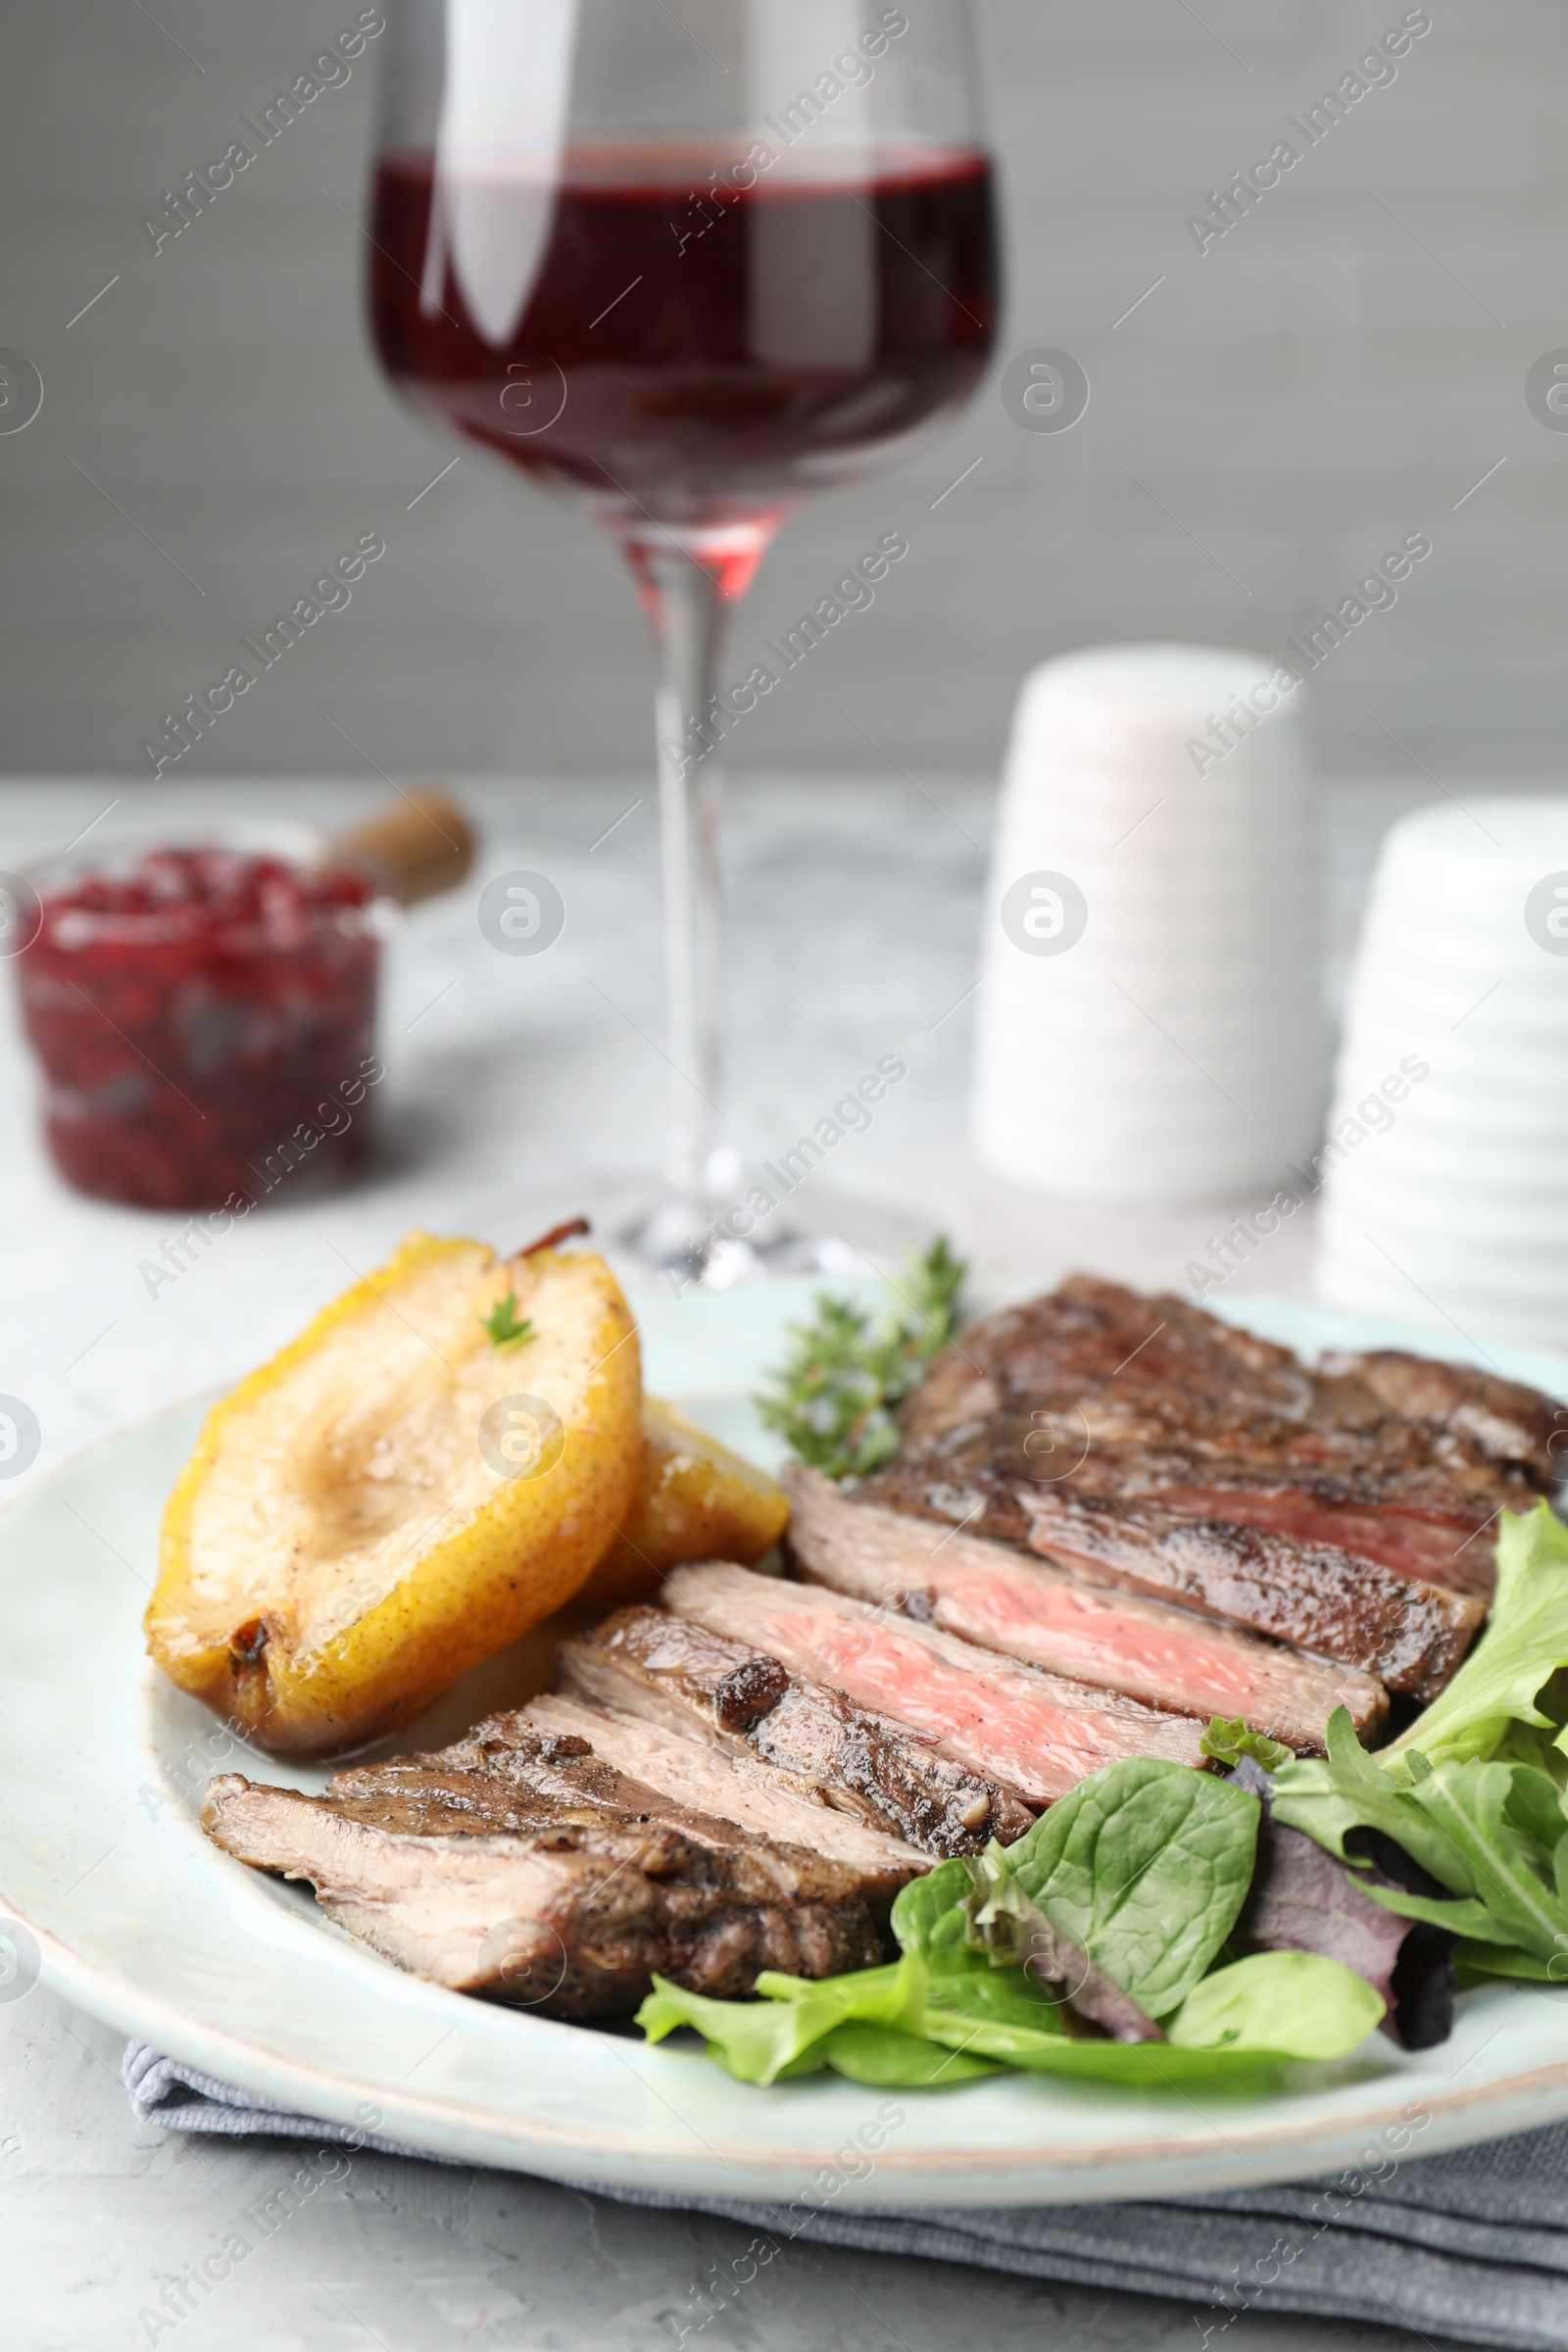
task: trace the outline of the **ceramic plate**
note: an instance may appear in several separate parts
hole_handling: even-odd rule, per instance
[[[196,1824],[203,1784],[219,1768],[318,1788],[325,1775],[250,1754],[145,1665],[139,1631],[164,1497],[194,1437],[203,1407],[193,1404],[104,1443],[29,1491],[0,1521],[0,1883],[23,1957],[0,1998],[26,1991],[35,1946],[45,1982],[124,2032],[293,2108],[366,2127],[446,2157],[596,2183],[785,2202],[829,2193],[844,2205],[983,2205],[1143,2197],[1318,2175],[1395,2144],[1430,2152],[1568,2116],[1568,1991],[1499,1986],[1463,1995],[1454,2036],[1439,2050],[1403,2055],[1378,2035],[1355,2060],[1298,2073],[1269,2098],[1126,2094],[1018,2075],[897,2099],[827,2075],[761,2091],[730,2081],[694,2049],[646,2047],[635,2034],[577,2028],[469,2000],[402,1975],[323,1921],[308,1893],[257,1875],[206,1844]],[[784,1282],[723,1296],[641,1299],[650,1388],[676,1397],[719,1435],[771,1459],[746,1399],[808,1288]],[[1433,1349],[1433,1337],[1285,1302],[1246,1299],[1232,1319],[1306,1349],[1397,1342]],[[524,1644],[452,1693],[416,1734],[443,1739],[537,1678],[537,1649]],[[1568,1360],[1497,1349],[1500,1366],[1568,1397]],[[875,2162],[840,2157],[863,2130]]]

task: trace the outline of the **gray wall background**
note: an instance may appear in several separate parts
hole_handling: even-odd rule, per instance
[[[736,766],[986,774],[997,762],[1018,679],[1036,660],[1085,641],[1152,635],[1279,647],[1412,529],[1435,543],[1393,610],[1373,614],[1312,683],[1318,737],[1329,765],[1350,769],[1551,773],[1568,719],[1568,439],[1534,420],[1522,395],[1529,364],[1568,338],[1568,14],[1557,0],[1431,0],[1432,30],[1247,220],[1200,257],[1184,220],[1405,13],[1394,0],[988,0],[1010,233],[1011,301],[1004,352],[1062,345],[1089,370],[1092,406],[1068,434],[1027,434],[1008,420],[993,378],[970,413],[916,464],[798,516],[771,557],[737,626],[736,655],[794,616],[881,529],[904,528],[913,553],[736,741]],[[410,512],[453,448],[396,405],[367,355],[358,295],[373,51],[156,260],[138,221],[357,14],[357,0],[13,1],[0,40],[0,342],[29,356],[47,386],[38,419],[0,442],[5,559],[0,769],[138,773],[137,742],[361,531],[381,530],[388,557],[186,760],[180,773],[633,770],[646,760],[651,663],[618,561],[579,517],[472,452]],[[933,512],[938,493],[978,457],[985,463]]]

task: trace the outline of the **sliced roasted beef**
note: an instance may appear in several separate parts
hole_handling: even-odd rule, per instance
[[[1561,1458],[1568,1447],[1568,1410],[1539,1391],[1473,1367],[1429,1359],[1394,1349],[1358,1354],[1336,1351],[1324,1357],[1318,1371],[1325,1377],[1358,1381],[1389,1412],[1400,1419],[1457,1432],[1479,1446],[1489,1458],[1502,1466],[1522,1469],[1544,1493],[1561,1482],[1568,1464]]]
[[[1475,1526],[1454,1517],[1436,1517],[1387,1504],[1371,1505],[1341,1499],[1309,1487],[1261,1488],[1238,1471],[1236,1484],[1223,1484],[1224,1464],[1207,1465],[1207,1483],[1196,1487],[1166,1486],[1149,1496],[1162,1507],[1200,1517],[1220,1517],[1314,1543],[1329,1544],[1404,1576],[1490,1601],[1495,1579],[1494,1549],[1496,1512]]]
[[[1500,1507],[1532,1508],[1537,1496],[1520,1479],[1489,1470],[1472,1488],[1462,1489],[1433,1474],[1420,1429],[1404,1427],[1398,1447],[1386,1446],[1374,1476],[1356,1446],[1342,1437],[1293,1431],[1277,1446],[1258,1427],[1195,1429],[1189,1419],[1163,1433],[1152,1429],[1152,1408],[1090,1396],[1083,1401],[1028,1409],[1010,1406],[943,1434],[905,1442],[893,1461],[863,1484],[865,1498],[956,1519],[981,1510],[1016,1512],[1019,1492],[1038,1488],[1153,1504],[1338,1544],[1396,1571],[1490,1595],[1494,1575],[1490,1528]]]
[[[919,1509],[919,1494],[1022,1479],[1276,1529],[1344,1547],[1416,1578],[1490,1594],[1492,1566],[1488,1529],[1500,1508],[1526,1509],[1558,1473],[1549,1446],[1568,1432],[1568,1417],[1539,1393],[1459,1368],[1390,1355],[1336,1359],[1317,1369],[1171,1297],[1144,1298],[1119,1286],[1077,1275],[1054,1294],[986,1318],[936,1358],[903,1411],[900,1456],[869,1485],[874,1498]]]
[[[795,1674],[834,1686],[862,1707],[873,1708],[931,1738],[943,1752],[1040,1804],[1050,1803],[1102,1764],[1129,1755],[1149,1753],[1201,1767],[1201,1724],[1087,1685],[1003,1660],[963,1641],[891,1611],[871,1609],[828,1591],[786,1583],[723,1563],[676,1569],[665,1584],[669,1609],[731,1639],[754,1643]]]
[[[1169,1394],[1188,1400],[1196,1418],[1207,1420],[1218,1414],[1299,1416],[1311,1392],[1292,1351],[1243,1332],[1171,1296],[1148,1297],[1099,1278],[1075,1274],[1052,1294],[1003,1309],[964,1330],[953,1346],[935,1358],[900,1414],[906,1436],[932,1437],[1010,1404],[1050,1403],[1108,1390],[1113,1381],[1123,1396]]]
[[[1462,1660],[1486,1613],[1482,1601],[1396,1574],[1341,1549],[1220,1519],[1190,1518],[1147,1503],[1125,1504],[1045,1489],[1032,1498],[1027,1541],[1043,1556],[1110,1580],[1132,1592],[1167,1597],[1212,1618],[1293,1643],[1379,1677],[1388,1689],[1427,1700],[1442,1689]]]
[[[791,1781],[747,1753],[731,1755],[700,1739],[679,1736],[660,1725],[554,1693],[531,1700],[524,1713],[546,1734],[583,1739],[603,1761],[697,1813],[714,1816],[758,1837],[809,1849],[860,1872],[867,1895],[888,1902],[908,1879],[931,1868],[932,1857],[847,1811],[830,1808],[818,1795],[803,1793]]]
[[[582,1740],[547,1734],[518,1714],[499,1714],[442,1752],[341,1771],[319,1798],[224,1775],[211,1784],[202,1824],[215,1842],[256,1867],[310,1881],[328,1915],[390,1960],[441,1984],[574,2018],[629,2013],[647,1993],[656,1971],[692,1989],[727,1996],[748,1991],[763,1967],[815,1978],[874,1963],[882,1954],[863,1872],[802,1847],[753,1838],[733,1823],[694,1811],[603,1762]]]
[[[1300,1647],[1378,1676],[1390,1690],[1434,1696],[1461,1661],[1486,1611],[1483,1597],[1419,1580],[1357,1552],[1233,1516],[1173,1509],[1161,1498],[1086,1493],[1069,1481],[1029,1485],[1003,1465],[976,1461],[961,1480],[920,1478],[900,1462],[865,1484],[865,1497],[1032,1550],[1063,1567]]]
[[[1377,1679],[1157,1601],[1138,1598],[992,1542],[957,1532],[939,1534],[929,1523],[872,1503],[851,1500],[820,1473],[796,1464],[781,1473],[791,1502],[790,1548],[805,1574],[861,1601],[891,1605],[950,1633],[1047,1669],[1154,1704],[1200,1715],[1238,1717],[1303,1751],[1321,1751],[1324,1726],[1335,1705],[1346,1704],[1364,1742],[1378,1732],[1388,1711],[1387,1693]]]
[[[1372,1482],[1425,1471],[1437,1486],[1481,1490],[1499,1473],[1505,1488],[1516,1487],[1520,1471],[1540,1491],[1551,1487],[1560,1475],[1551,1441],[1568,1423],[1552,1399],[1526,1386],[1467,1367],[1389,1351],[1331,1354],[1316,1367],[1170,1295],[1149,1297],[1092,1276],[1074,1275],[1054,1293],[1001,1311],[966,1329],[930,1366],[900,1416],[909,1440],[936,1436],[1006,1408],[1096,1403],[1108,1414],[1110,1429],[1131,1440],[1140,1426],[1152,1444],[1176,1442],[1186,1429],[1198,1442],[1247,1432],[1253,1449],[1277,1447],[1310,1465],[1316,1442],[1362,1468]]]
[[[844,1691],[794,1680],[777,1659],[693,1621],[643,1606],[622,1610],[590,1633],[563,1643],[557,1675],[566,1690],[603,1707],[715,1745],[749,1773],[788,1789],[800,1800],[849,1814],[931,1856],[977,1852],[994,1837],[1009,1844],[1032,1825],[1034,1815],[1013,1790],[959,1764],[900,1723],[856,1704]]]

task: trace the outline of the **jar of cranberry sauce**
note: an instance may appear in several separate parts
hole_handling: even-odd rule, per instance
[[[323,839],[299,826],[228,823],[181,846],[132,834],[33,872],[33,935],[17,959],[24,1026],[42,1071],[46,1140],[58,1170],[78,1192],[122,1203],[176,1210],[241,1209],[279,1190],[300,1192],[358,1169],[369,1149],[375,1079],[374,1031],[381,939],[392,906],[371,870],[331,853]]]

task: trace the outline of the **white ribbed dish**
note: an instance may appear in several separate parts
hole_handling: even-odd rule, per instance
[[[973,1141],[981,1161],[1005,1178],[1059,1197],[1125,1200],[1205,1199],[1267,1181],[1315,1141],[1327,1076],[1320,991],[1316,819],[1298,714],[1299,688],[1200,775],[1188,744],[1210,737],[1210,721],[1271,675],[1266,657],[1172,646],[1102,648],[1037,668],[1023,688],[1010,743],[985,916]],[[1029,954],[1003,926],[1004,898],[1022,875],[1064,873],[1082,890],[1089,911],[1083,937],[1059,955]]]
[[[1324,1187],[1318,1260],[1319,1295],[1335,1304],[1406,1315],[1481,1337],[1558,1343],[1568,1338],[1568,956],[1549,952],[1526,926],[1526,900],[1543,877],[1568,869],[1568,799],[1514,797],[1425,808],[1395,827],[1382,852],[1357,958],[1328,1134],[1335,1158]],[[1429,1071],[1391,1111],[1392,1123],[1355,1138],[1351,1123],[1409,1057]]]

